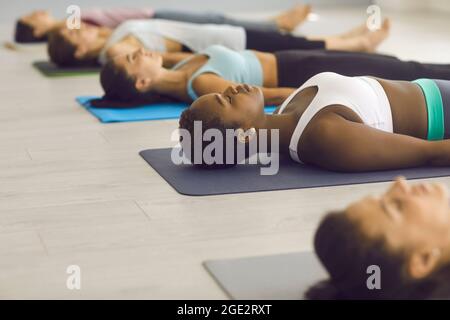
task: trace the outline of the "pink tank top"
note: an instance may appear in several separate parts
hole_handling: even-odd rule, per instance
[[[154,15],[154,10],[150,8],[114,8],[110,9],[92,8],[81,12],[82,20],[87,23],[99,26],[102,26],[111,28],[115,28],[123,22],[132,19],[151,19]]]

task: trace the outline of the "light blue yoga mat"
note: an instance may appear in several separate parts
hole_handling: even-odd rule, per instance
[[[98,99],[100,97],[90,96],[81,96],[76,98],[77,102],[103,123],[140,121],[153,120],[178,119],[183,111],[190,105],[186,103],[166,103],[147,105],[138,106],[130,108],[96,108],[91,106],[90,101],[94,99]],[[268,106],[264,109],[267,113],[271,113],[275,110],[276,106]]]

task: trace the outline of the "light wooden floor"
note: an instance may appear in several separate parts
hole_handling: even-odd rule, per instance
[[[177,125],[177,121],[163,121],[102,125],[73,101],[76,95],[102,93],[96,76],[59,79],[44,78],[30,67],[31,60],[45,57],[45,48],[38,46],[14,52],[0,48],[0,298],[146,298],[219,299],[227,297],[204,270],[201,264],[205,259],[226,258],[296,251],[310,248],[312,235],[321,216],[329,209],[338,208],[369,192],[380,192],[386,184],[378,184],[206,197],[187,197],[178,194],[159,177],[137,154],[142,149],[172,146],[170,135]],[[441,16],[395,16],[392,38],[381,48],[386,52],[397,53],[403,57],[432,61],[450,61],[449,23]],[[334,23],[334,31],[362,19],[356,12],[324,11],[324,17],[334,17],[332,21],[306,25],[304,30],[318,30]],[[82,268],[82,291],[71,291],[66,288],[66,267],[75,264]],[[3,39],[8,39],[10,26],[2,26]],[[422,48],[421,43],[429,43],[431,47]],[[433,30],[438,32],[425,39]],[[450,179],[440,179],[449,185]]]

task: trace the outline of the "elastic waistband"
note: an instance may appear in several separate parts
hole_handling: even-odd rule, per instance
[[[433,80],[429,79],[418,79],[412,82],[415,83],[421,88],[424,95],[427,107],[428,121],[428,131],[427,140],[442,140],[444,137],[445,128],[444,125],[444,116],[443,103],[441,93],[437,84]]]

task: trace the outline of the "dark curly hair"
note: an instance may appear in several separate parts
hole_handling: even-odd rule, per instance
[[[205,168],[226,168],[235,166],[238,162],[237,151],[237,139],[234,135],[232,143],[234,151],[234,161],[227,161],[226,152],[227,148],[226,133],[227,129],[235,130],[240,127],[236,124],[231,124],[227,125],[217,116],[206,114],[197,109],[187,108],[181,115],[179,122],[179,129],[186,129],[190,134],[191,139],[190,146],[190,151],[184,142],[182,136],[180,136],[180,141],[184,154],[194,165]],[[194,153],[194,145],[193,141],[194,133],[194,123],[197,121],[201,121],[202,127],[201,133],[202,137],[205,132],[209,129],[215,129],[219,130],[224,138],[222,148],[222,159],[218,159],[218,163],[209,164],[204,161],[203,156],[200,163],[194,163],[192,156]],[[201,148],[202,154],[205,149],[211,142],[202,140],[202,144]],[[216,157],[219,155],[212,155]]]
[[[323,281],[310,288],[306,294],[306,298],[315,300],[348,299],[428,299],[435,296],[437,292],[445,292],[450,295],[449,268],[440,269],[424,279],[418,280],[411,279],[405,271],[406,257],[402,252],[395,252],[389,249],[384,238],[369,239],[361,232],[359,227],[341,212],[332,212],[323,219],[315,235],[314,244],[316,254],[330,276],[329,280]],[[381,290],[368,290],[366,283],[369,276],[366,271],[370,265],[379,265],[381,272]]]
[[[25,23],[20,20],[19,19],[16,23],[15,32],[15,42],[20,43],[32,43],[45,42],[47,39],[47,35],[44,35],[40,37],[36,37],[34,34],[34,30],[33,27],[28,24]]]

